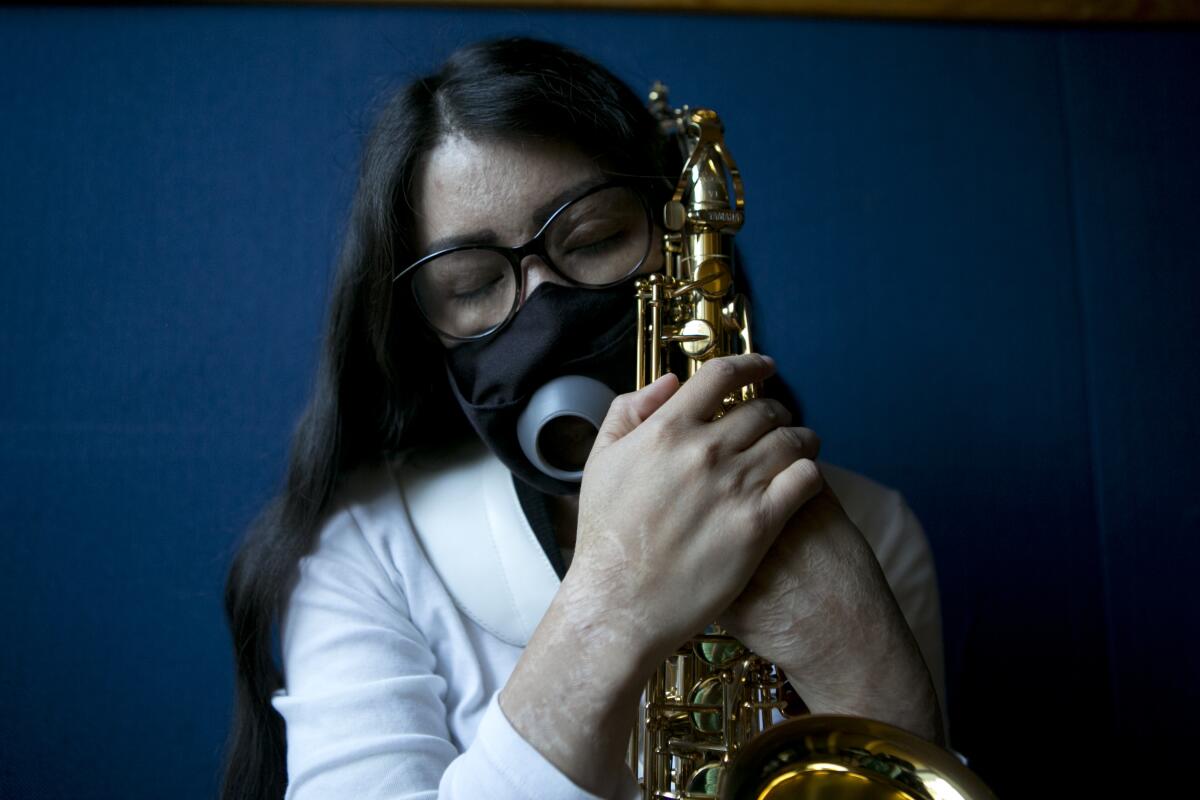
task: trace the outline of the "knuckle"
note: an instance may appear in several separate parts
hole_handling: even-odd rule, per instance
[[[776,424],[780,423],[782,417],[780,405],[774,401],[767,399],[763,399],[754,401],[750,404],[763,420],[769,423]]]
[[[803,436],[796,428],[783,426],[776,429],[777,436],[781,438],[785,446],[795,451],[802,453],[805,449],[805,441]]]
[[[608,414],[623,414],[628,410],[632,402],[632,393],[624,393],[616,396],[610,405]]]
[[[710,361],[705,365],[704,369],[708,369],[711,376],[714,381],[724,382],[733,378],[737,371],[733,363],[727,358],[718,358]]]
[[[720,462],[722,455],[722,450],[721,443],[716,440],[709,440],[702,443],[701,450],[702,463],[709,468],[713,468]]]
[[[776,514],[770,503],[763,501],[751,505],[750,512],[750,528],[757,537],[766,537],[770,535],[775,524]]]
[[[722,453],[721,445],[718,440],[705,438],[696,440],[691,446],[691,458],[696,466],[706,469],[711,469],[717,465],[721,459]]]
[[[820,449],[820,440],[810,429],[799,427],[783,427],[778,430],[785,432],[789,444],[798,454],[811,459],[815,459]]]
[[[780,402],[773,399],[768,399],[767,402],[772,410],[772,419],[777,421],[782,425],[788,425],[791,421],[791,412]]]
[[[823,477],[815,461],[806,457],[797,461],[797,471],[800,479],[803,484],[814,492],[818,491],[823,487],[824,483]]]
[[[651,415],[645,426],[651,431],[656,442],[664,446],[670,447],[683,438],[684,433],[682,421],[677,416],[663,415]]]
[[[736,496],[741,496],[752,479],[750,471],[746,466],[743,465],[738,468],[733,470],[729,477],[729,491]]]

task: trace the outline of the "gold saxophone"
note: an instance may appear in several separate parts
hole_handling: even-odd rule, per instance
[[[992,798],[988,788],[950,752],[891,725],[859,718],[827,715],[789,716],[786,679],[775,665],[756,655],[714,623],[660,664],[649,680],[627,755],[648,800],[699,798],[786,800],[794,798],[905,798],[928,800]],[[669,370],[686,380],[709,358],[752,351],[748,301],[735,290],[732,239],[744,220],[743,182],[735,162],[725,146],[721,118],[711,109],[672,108],[661,82],[650,90],[650,107],[665,134],[679,142],[685,165],[663,215],[663,268],[637,282],[637,387],[642,388]],[[756,396],[760,387],[749,385],[724,399],[725,409]]]

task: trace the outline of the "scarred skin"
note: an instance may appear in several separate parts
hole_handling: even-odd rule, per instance
[[[813,712],[850,714],[887,721],[942,745],[942,719],[932,678],[870,547],[827,485],[792,516],[738,598],[719,620],[754,652],[763,654],[782,667],[793,686]]]
[[[755,651],[781,665],[812,711],[857,714],[893,723],[934,741],[940,740],[940,714],[930,675],[870,549],[823,480],[815,461],[820,444],[812,430],[794,427],[784,406],[770,399],[753,400],[714,420],[722,398],[740,386],[770,377],[775,365],[766,356],[746,355],[711,360],[683,386],[669,374],[639,392],[618,397],[607,416],[586,465],[577,509],[565,506],[555,518],[560,543],[575,543],[575,555],[561,587],[500,694],[500,706],[516,730],[578,786],[605,797],[615,792],[624,767],[624,753],[643,683],[662,657],[716,618]],[[600,173],[596,163],[561,145],[478,142],[452,136],[433,148],[416,180],[417,235],[422,249],[444,237],[483,234],[511,246],[525,241],[542,223],[533,211],[561,192]],[[527,296],[542,280],[559,280],[534,256],[525,262]]]

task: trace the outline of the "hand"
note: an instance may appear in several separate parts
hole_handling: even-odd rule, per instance
[[[815,463],[805,456],[803,439],[787,426],[791,415],[775,400],[759,399],[740,405],[714,421],[725,395],[773,373],[773,362],[759,355],[746,355],[711,360],[681,388],[675,376],[665,376],[640,392],[618,397],[606,418],[587,462],[581,491],[576,556],[562,588],[573,601],[588,608],[591,622],[637,638],[629,643],[649,664],[707,625],[740,592],[787,519],[821,488]]]
[[[789,520],[741,594],[720,618],[721,623],[752,650],[782,666],[791,684],[814,712],[855,714],[891,722],[936,742],[941,739],[941,717],[930,675],[872,551],[831,490],[826,486]],[[815,458],[816,437],[808,430],[811,456]]]
[[[651,669],[682,642],[703,628],[739,594],[784,524],[822,486],[815,462],[803,456],[802,438],[787,426],[791,419],[783,406],[774,400],[754,399],[713,420],[725,395],[773,373],[773,362],[756,354],[710,360],[681,388],[675,376],[665,376],[639,392],[618,397],[607,415],[585,467],[579,506],[575,558],[560,588],[500,694],[500,706],[521,736],[580,786],[604,797],[614,794],[621,779],[631,780],[621,764],[642,687]],[[579,691],[580,686],[597,687],[597,691]]]

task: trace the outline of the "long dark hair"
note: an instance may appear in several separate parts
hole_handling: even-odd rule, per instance
[[[393,290],[392,271],[415,260],[410,186],[421,159],[446,136],[457,133],[476,139],[538,139],[571,144],[612,171],[641,176],[664,175],[663,151],[655,122],[634,93],[606,69],[556,44],[513,38],[475,44],[455,52],[438,73],[411,83],[385,103],[365,144],[357,190],[335,278],[325,337],[312,395],[294,433],[283,489],[252,525],[234,558],[226,585],[225,606],[232,637],[236,671],[236,698],[222,791],[224,800],[281,798],[287,785],[284,722],[271,705],[271,695],[284,684],[274,648],[279,618],[301,558],[311,551],[340,475],[387,453],[444,442],[464,428],[445,382],[440,350],[420,325],[405,292]]]

